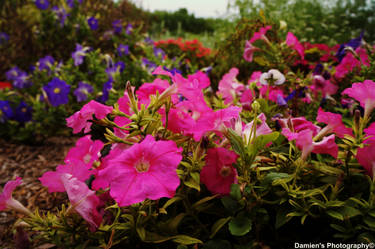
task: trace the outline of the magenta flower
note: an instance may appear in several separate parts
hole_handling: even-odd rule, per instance
[[[317,142],[313,142],[313,138],[312,136],[313,132],[310,130],[306,129],[304,130],[303,130],[297,134],[296,143],[297,147],[301,150],[302,150],[302,154],[301,159],[305,160],[311,152],[318,154],[328,154],[334,157],[335,158],[337,158],[338,152],[338,147],[336,143],[335,142],[335,135],[333,134],[327,137],[324,137],[321,141]]]
[[[127,150],[120,150],[117,155],[106,168],[99,172],[99,177],[104,177],[106,181],[110,183],[110,195],[115,199],[119,206],[126,206],[141,202],[147,198],[152,200],[156,200],[163,197],[170,198],[174,196],[176,190],[180,183],[176,170],[182,158],[182,148],[178,148],[174,141],[156,141],[151,135],[147,135],[141,143],[135,144]]]
[[[188,81],[194,83],[192,84],[197,86],[197,88],[202,89],[209,87],[211,83],[210,82],[210,78],[206,75],[208,74],[201,72],[203,71],[197,71],[196,73],[189,75],[188,76]]]
[[[316,119],[318,122],[327,124],[327,126],[322,129],[317,136],[320,137],[324,136],[331,133],[335,133],[338,137],[343,138],[345,134],[353,136],[352,129],[350,128],[345,127],[345,126],[342,121],[342,115],[329,112],[324,112],[322,108],[319,108],[317,117]]]
[[[168,81],[156,78],[152,83],[146,83],[142,84],[136,92],[137,97],[139,101],[139,103],[143,104],[147,107],[149,105],[150,101],[150,96],[154,94],[155,96],[158,91],[159,95],[163,92],[170,86]]]
[[[96,195],[94,191],[90,190],[86,184],[69,174],[61,174],[61,182],[62,182],[72,206],[90,225],[92,232],[101,225],[102,217],[99,213],[97,209],[100,202],[99,198]]]
[[[310,86],[310,89],[315,93],[316,97],[319,91],[323,92],[322,93],[322,96],[323,98],[329,96],[327,95],[332,95],[336,93],[339,87],[329,81],[331,80],[326,80],[323,76],[319,75],[314,75],[313,78],[313,85]]]
[[[368,66],[370,65],[369,62],[368,56],[366,50],[360,47],[355,50],[355,51],[359,57],[360,61],[356,58],[354,56],[352,53],[347,53],[344,58],[340,63],[335,69],[335,77],[339,79],[343,78],[350,72],[357,68],[361,68],[361,65]]]
[[[237,81],[236,77],[240,71],[236,68],[231,68],[229,72],[223,76],[219,83],[218,89],[219,88],[218,94],[219,93],[220,93],[224,99],[224,103],[227,104],[231,103],[236,98],[237,94],[240,94],[244,89],[245,91],[245,86]]]
[[[282,133],[288,140],[289,141],[296,139],[298,135],[298,133],[304,130],[308,130],[312,131],[312,136],[316,136],[319,132],[321,129],[320,127],[305,119],[307,118],[304,117],[299,117],[295,118],[277,119],[278,124],[280,125],[282,129]]]
[[[249,122],[251,123],[246,124],[243,130],[242,134],[244,141],[245,139],[246,144],[249,144],[252,139],[260,135],[264,135],[267,134],[272,133],[272,131],[268,125],[267,126],[266,119],[267,119],[264,113],[262,113],[258,115],[257,118],[261,123],[256,125],[258,126],[256,128],[255,137],[253,133],[252,135],[253,125],[254,121]]]
[[[252,45],[253,44],[249,41],[246,41],[245,45],[244,54],[243,52],[243,57],[246,61],[251,62],[252,62],[254,53],[255,52],[259,50],[260,50],[260,49]]]
[[[368,127],[369,128],[364,129],[367,139],[364,141],[365,147],[361,148],[358,148],[356,156],[357,161],[363,166],[368,174],[369,175],[373,178],[375,173],[375,122]]]
[[[356,158],[360,165],[362,165],[365,169],[368,174],[369,175],[373,178],[374,177],[375,169],[375,141],[373,140],[369,140],[371,141],[365,142],[365,144],[366,146],[357,150]]]
[[[12,197],[12,193],[16,187],[23,183],[21,177],[18,177],[14,180],[8,181],[5,185],[3,189],[3,191],[0,195],[0,211],[7,209],[7,208],[16,210],[16,211],[29,215],[32,213],[19,202]]]
[[[90,131],[91,123],[86,121],[93,119],[93,113],[97,119],[101,119],[105,118],[107,114],[111,113],[113,109],[113,107],[107,106],[99,103],[93,100],[91,100],[91,101],[83,106],[80,111],[78,111],[71,116],[66,119],[67,123],[67,126],[73,128],[73,133],[79,133],[83,128],[85,133],[89,132]]]
[[[238,155],[232,151],[220,147],[218,148],[212,148],[207,150],[206,165],[202,169],[200,175],[201,182],[206,185],[207,189],[214,194],[228,195],[230,192],[230,185],[237,182],[237,173],[236,169],[231,165],[236,162]]]
[[[289,32],[288,33],[286,39],[286,44],[291,47],[295,49],[298,53],[300,55],[301,59],[304,59],[304,48],[300,42],[299,42],[297,38],[293,33]]]
[[[91,140],[91,136],[87,135],[79,139],[76,143],[75,147],[71,148],[67,154],[67,155],[64,161],[68,164],[69,163],[74,160],[79,160],[81,161],[89,167],[91,167],[94,162],[98,160],[100,156],[100,152],[104,145],[104,143],[99,140],[94,140],[96,141]]]
[[[86,181],[95,172],[90,170],[91,166],[87,166],[84,162],[76,159],[70,159],[66,165],[61,165],[57,166],[56,171],[48,171],[43,174],[39,179],[43,186],[48,188],[49,193],[56,192],[65,192],[65,188],[61,179],[62,174],[68,174],[73,176],[81,181]]]
[[[342,93],[343,96],[345,94],[351,97],[360,102],[360,104],[365,110],[365,117],[368,117],[373,109],[375,108],[375,83],[371,80],[366,80],[362,83],[353,83],[351,88],[346,88]]]
[[[249,41],[250,43],[254,43],[257,40],[261,39],[267,41],[269,40],[265,37],[266,32],[272,28],[271,26],[267,26],[265,27],[261,27],[259,31],[254,33],[252,37]]]

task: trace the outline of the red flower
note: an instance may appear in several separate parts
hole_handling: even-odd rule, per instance
[[[7,89],[5,88],[11,89],[12,87],[11,83],[7,82],[0,82],[0,89]]]

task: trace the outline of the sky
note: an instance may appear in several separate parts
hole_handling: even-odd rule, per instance
[[[222,17],[226,12],[227,8],[228,0],[130,0],[138,6],[143,8],[143,9],[152,11],[157,10],[161,10],[174,11],[180,8],[186,8],[188,11],[188,13],[193,13],[197,17]]]

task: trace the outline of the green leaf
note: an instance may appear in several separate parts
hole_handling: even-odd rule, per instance
[[[328,215],[334,218],[342,221],[344,220],[344,216],[340,213],[336,211],[332,210],[328,210],[327,213]]]
[[[341,208],[340,207],[339,212],[346,218],[350,218],[360,215],[362,215],[362,213],[357,209],[353,207],[349,206],[345,206]]]
[[[293,217],[287,216],[287,215],[289,211],[288,210],[284,208],[285,209],[278,209],[276,216],[275,228],[278,229],[289,221]]]
[[[263,178],[261,185],[270,185],[276,180],[281,179],[285,179],[289,177],[290,177],[290,175],[286,173],[270,172]]]
[[[196,244],[200,243],[198,244],[202,244],[204,243],[200,240],[186,235],[175,235],[177,236],[173,236],[173,241],[180,244],[185,245]]]
[[[262,135],[258,136],[254,139],[252,144],[248,147],[249,151],[250,154],[254,155],[258,154],[259,151],[264,149],[268,143],[275,141],[279,136],[279,133],[276,131],[269,134]]]
[[[240,188],[238,184],[231,184],[230,189],[231,189],[230,194],[231,197],[236,200],[240,200],[242,196]]]
[[[192,205],[192,209],[196,209],[199,206],[203,204],[216,198],[219,195],[215,195],[213,196],[209,196],[202,199],[196,202]]]
[[[368,216],[364,218],[363,221],[371,228],[375,228],[375,218],[373,218]]]
[[[190,176],[187,181],[186,179],[184,182],[185,185],[189,187],[198,190],[196,191],[200,191],[200,173],[198,172],[192,172],[191,171]]]
[[[210,240],[204,244],[202,249],[232,249],[231,243],[229,241],[225,240]]]
[[[233,214],[234,213],[240,208],[239,203],[235,200],[234,200],[230,197],[228,196],[226,196],[222,198],[221,201],[224,206],[226,210]]]
[[[229,229],[232,235],[237,236],[242,236],[247,234],[251,230],[252,226],[252,221],[246,217],[242,216],[233,217],[229,223]]]
[[[245,146],[242,137],[240,136],[236,133],[232,129],[228,128],[228,135],[227,135],[230,142],[234,151],[243,159],[245,159],[246,154],[245,153]]]
[[[179,201],[183,199],[182,198],[178,196],[176,196],[170,199],[164,204],[162,208],[159,209],[159,212],[162,213],[167,214],[166,209],[168,207],[174,203]]]
[[[142,241],[145,241],[146,239],[146,231],[144,227],[136,227],[136,230],[138,235]]]
[[[230,220],[231,220],[232,217],[228,217],[226,218],[222,218],[216,221],[212,227],[211,229],[211,233],[209,238],[212,239],[221,228]]]

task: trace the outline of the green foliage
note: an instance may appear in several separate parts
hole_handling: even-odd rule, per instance
[[[230,7],[241,15],[238,17],[243,18],[257,19],[263,15],[268,19],[276,23],[283,21],[287,23],[288,29],[294,33],[304,41],[319,43],[324,43],[332,45],[346,42],[354,37],[358,36],[361,31],[365,29],[365,40],[372,42],[375,40],[374,34],[370,31],[374,29],[375,22],[372,17],[374,10],[374,1],[356,0],[325,1],[317,0],[301,0],[297,1],[285,0],[264,0],[260,1],[240,0],[233,0]]]

